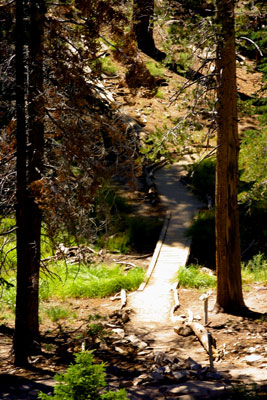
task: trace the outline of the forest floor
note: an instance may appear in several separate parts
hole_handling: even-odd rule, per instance
[[[209,367],[209,357],[195,335],[181,336],[173,332],[174,323],[163,327],[161,323],[155,325],[152,330],[131,323],[131,309],[121,312],[119,300],[113,301],[109,298],[104,299],[67,299],[63,302],[78,315],[74,320],[62,320],[54,324],[48,319],[41,324],[42,344],[43,354],[31,358],[30,369],[16,368],[11,363],[10,354],[12,343],[13,324],[0,326],[0,398],[10,400],[35,399],[38,391],[51,392],[55,382],[53,378],[55,373],[64,372],[69,363],[73,360],[73,353],[81,350],[83,342],[89,348],[95,348],[96,361],[105,361],[107,365],[107,378],[110,388],[117,389],[126,386],[130,399],[172,399],[170,391],[166,398],[164,393],[169,387],[173,388],[175,382],[169,381],[139,384],[137,380],[140,376],[145,380],[150,373],[163,366],[155,358],[161,353],[173,362],[177,359],[184,363],[189,358],[200,365],[200,372]],[[211,374],[209,379],[197,377],[203,386],[197,393],[191,393],[192,398],[206,398],[209,387],[208,397],[235,399],[236,394],[230,394],[233,388],[259,386],[259,398],[265,398],[267,391],[267,321],[263,314],[266,312],[266,304],[267,288],[255,283],[246,288],[244,295],[247,306],[258,314],[257,318],[240,317],[226,314],[215,314],[212,310],[215,299],[215,292],[211,297],[209,303],[209,321],[208,328],[216,342],[219,356],[213,365],[218,376]],[[180,306],[178,314],[187,316],[189,307],[194,315],[203,318],[203,303],[200,297],[203,291],[195,289],[186,289],[180,288],[179,293]],[[90,332],[90,316],[98,314],[103,317],[100,321],[103,338],[94,340]],[[195,382],[196,377],[192,376],[193,371],[188,371],[188,366],[180,366],[178,371],[185,371],[190,375],[181,380],[186,391],[180,395],[188,394],[188,382]],[[137,352],[124,340],[131,335],[142,345]],[[161,350],[154,348],[155,335],[161,343]],[[59,305],[60,301],[50,300],[49,305]],[[223,392],[216,393],[218,386]],[[128,261],[137,262],[133,257]]]
[[[184,392],[178,393],[171,390],[170,380],[162,382],[157,381],[152,385],[143,385],[141,390],[136,379],[142,375],[147,375],[156,367],[161,368],[163,364],[158,361],[148,332],[131,325],[131,310],[120,311],[120,302],[109,298],[101,299],[65,299],[63,304],[76,313],[75,319],[61,320],[54,324],[48,317],[41,322],[42,348],[42,355],[32,356],[30,369],[15,368],[12,364],[10,356],[14,324],[13,320],[0,326],[0,398],[9,400],[35,399],[39,390],[50,392],[55,383],[53,377],[55,373],[63,372],[73,359],[73,353],[81,350],[83,342],[89,348],[95,348],[95,356],[98,361],[103,360],[107,363],[107,378],[110,388],[127,387],[131,399],[162,399],[179,398],[183,400],[198,398],[213,398],[207,390],[211,381],[217,387],[222,387],[222,383],[244,385],[256,383],[261,387],[259,394],[263,399],[267,392],[267,322],[263,315],[266,311],[267,289],[256,282],[245,288],[244,295],[247,306],[259,315],[255,318],[241,317],[224,314],[215,314],[212,310],[215,300],[215,292],[210,296],[209,328],[221,353],[214,365],[220,376],[211,375],[205,380],[206,390],[197,393],[187,387]],[[161,88],[163,98],[154,97],[148,98],[142,88],[135,94],[120,83],[121,76],[107,78],[108,86],[121,110],[145,126],[144,132],[151,131],[156,128],[171,127],[179,114],[176,103],[170,103],[169,99],[176,93],[178,83],[184,79],[167,70],[164,76],[169,83]],[[209,365],[208,356],[195,335],[183,336],[174,335],[173,341],[167,340],[164,347],[165,334],[161,326],[159,332],[163,345],[163,352],[173,365],[178,358],[184,362],[189,357],[203,367],[195,369],[197,382],[202,381],[200,376]],[[203,303],[200,299],[202,290],[180,288],[179,292],[180,302],[179,314],[188,315],[188,307],[195,315],[203,316]],[[248,95],[253,94],[260,86],[261,76],[257,73],[247,75],[246,68],[240,65],[237,72],[239,89]],[[140,343],[144,342],[137,353],[127,342],[123,343],[123,337],[117,337],[117,345],[114,341],[121,331],[111,334],[115,326],[124,331],[122,335],[135,335]],[[148,267],[152,255],[146,257],[142,254],[133,254],[128,256],[116,256],[139,266]],[[139,201],[139,213],[147,215],[162,213],[162,208]],[[245,116],[240,119],[240,132],[256,124],[255,118]],[[239,398],[227,391],[212,394],[218,398]],[[101,339],[95,337],[90,326],[92,322],[97,322]],[[186,370],[191,382],[194,378],[194,369],[187,365],[179,369]],[[61,301],[51,298],[49,305],[59,305]],[[90,320],[94,314],[104,317],[96,321]],[[107,255],[105,261],[113,261],[114,255]],[[186,382],[186,376],[182,376],[181,382]],[[134,202],[137,193],[131,195]],[[165,326],[169,330],[173,330],[173,326]]]

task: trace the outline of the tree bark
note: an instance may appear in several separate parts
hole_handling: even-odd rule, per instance
[[[17,70],[17,186],[17,280],[16,314],[14,342],[15,365],[27,365],[28,356],[39,351],[39,324],[38,320],[39,296],[40,245],[41,229],[41,212],[37,204],[33,190],[33,183],[37,183],[41,178],[44,137],[44,127],[43,120],[44,116],[43,91],[43,61],[42,50],[44,22],[44,5],[43,0],[36,1],[32,0],[28,9],[30,17],[29,31],[28,74],[28,124],[26,130],[25,119],[25,89],[23,93],[24,103],[23,107],[24,113],[24,125],[23,130],[20,122],[19,113],[21,108],[19,104],[21,87],[21,75],[23,70],[23,88],[25,88],[25,60],[21,55],[25,49],[22,38],[26,36],[23,21],[25,6],[22,2],[17,2],[17,50],[16,54]]]
[[[239,223],[237,198],[238,176],[238,151],[239,147],[238,136],[237,103],[236,70],[235,47],[234,6],[234,0],[217,0],[217,23],[220,30],[217,48],[217,58],[216,62],[217,74],[217,92],[218,96],[217,115],[217,123],[218,135],[217,140],[218,148],[217,153],[215,214],[216,222],[216,258],[217,280],[217,293],[216,306],[220,311],[236,314],[241,313],[245,307],[242,291]]]
[[[134,0],[133,7],[132,27],[132,31],[134,34],[137,42],[138,48],[146,54],[158,61],[162,61],[166,57],[165,53],[157,49],[153,37],[153,22],[152,24],[154,13],[154,0]]]

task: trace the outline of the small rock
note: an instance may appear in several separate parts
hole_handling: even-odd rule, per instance
[[[255,354],[251,354],[251,355],[245,357],[245,362],[246,360],[247,364],[251,364],[262,361],[263,359],[264,358],[260,355]]]
[[[119,347],[117,346],[116,345],[114,349],[116,349],[114,350],[121,354],[125,354],[125,351]]]
[[[188,336],[192,334],[192,329],[188,326],[182,325],[178,327],[174,327],[174,332],[181,336],[185,336],[184,337]]]
[[[123,323],[127,323],[130,319],[129,314],[127,311],[123,311],[122,314],[121,318]]]
[[[251,347],[246,350],[250,353],[252,353],[256,352],[256,348],[255,347]]]
[[[140,341],[139,340],[135,335],[128,335],[130,336],[126,336],[125,339],[129,341],[135,345],[136,344]]]
[[[123,388],[132,387],[133,385],[133,381],[124,381],[120,383],[120,387]]]
[[[40,391],[36,389],[29,391],[28,394],[30,396],[37,396]]]
[[[222,375],[220,373],[216,372],[208,372],[205,374],[205,378],[209,380],[218,380],[222,379]]]
[[[183,371],[173,371],[172,374],[176,381],[179,382],[183,380],[187,376],[187,372],[182,370]]]
[[[193,359],[189,357],[186,361],[185,359],[185,364],[187,368],[189,368],[193,370],[200,371],[202,368],[202,366],[194,360]]]
[[[171,361],[167,356],[165,353],[161,352],[155,352],[154,361],[159,365],[163,365],[170,364],[171,362]]]
[[[124,338],[125,334],[125,333],[124,329],[120,328],[114,328],[113,327],[112,332],[114,335],[115,336],[120,338]]]
[[[157,382],[161,380],[164,380],[164,376],[160,373],[156,371],[150,373],[150,377],[155,381]]]
[[[152,380],[150,376],[147,374],[142,374],[140,375],[136,378],[135,378],[133,382],[133,386],[137,386],[141,384],[142,383],[147,382]]]
[[[32,389],[32,386],[31,385],[23,384],[25,385],[20,385],[19,388],[19,390],[24,391],[28,391]]]
[[[146,342],[142,341],[138,341],[135,345],[137,346],[139,350],[143,350],[148,347],[148,344]]]

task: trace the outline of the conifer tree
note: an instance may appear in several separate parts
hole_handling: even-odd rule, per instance
[[[217,280],[217,295],[216,306],[218,310],[235,314],[243,312],[245,308],[242,291],[239,223],[237,198],[238,178],[238,151],[239,147],[238,134],[237,103],[236,68],[235,37],[234,0],[217,0],[217,22],[219,29],[216,63],[217,89],[217,145],[216,190],[215,208],[216,228],[216,258]]]

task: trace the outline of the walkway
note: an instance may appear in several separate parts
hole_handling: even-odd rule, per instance
[[[157,171],[155,175],[155,181],[160,194],[161,200],[171,214],[166,234],[162,242],[158,242],[158,256],[154,254],[150,267],[153,271],[145,287],[142,291],[136,292],[129,298],[129,307],[137,312],[132,319],[135,324],[143,323],[146,328],[161,324],[165,326],[170,324],[170,311],[173,304],[173,296],[171,290],[171,286],[174,282],[179,266],[185,265],[189,254],[189,249],[190,243],[184,236],[186,228],[190,225],[193,216],[200,205],[196,199],[180,181],[181,176],[184,175],[184,164],[180,163],[165,167]]]

